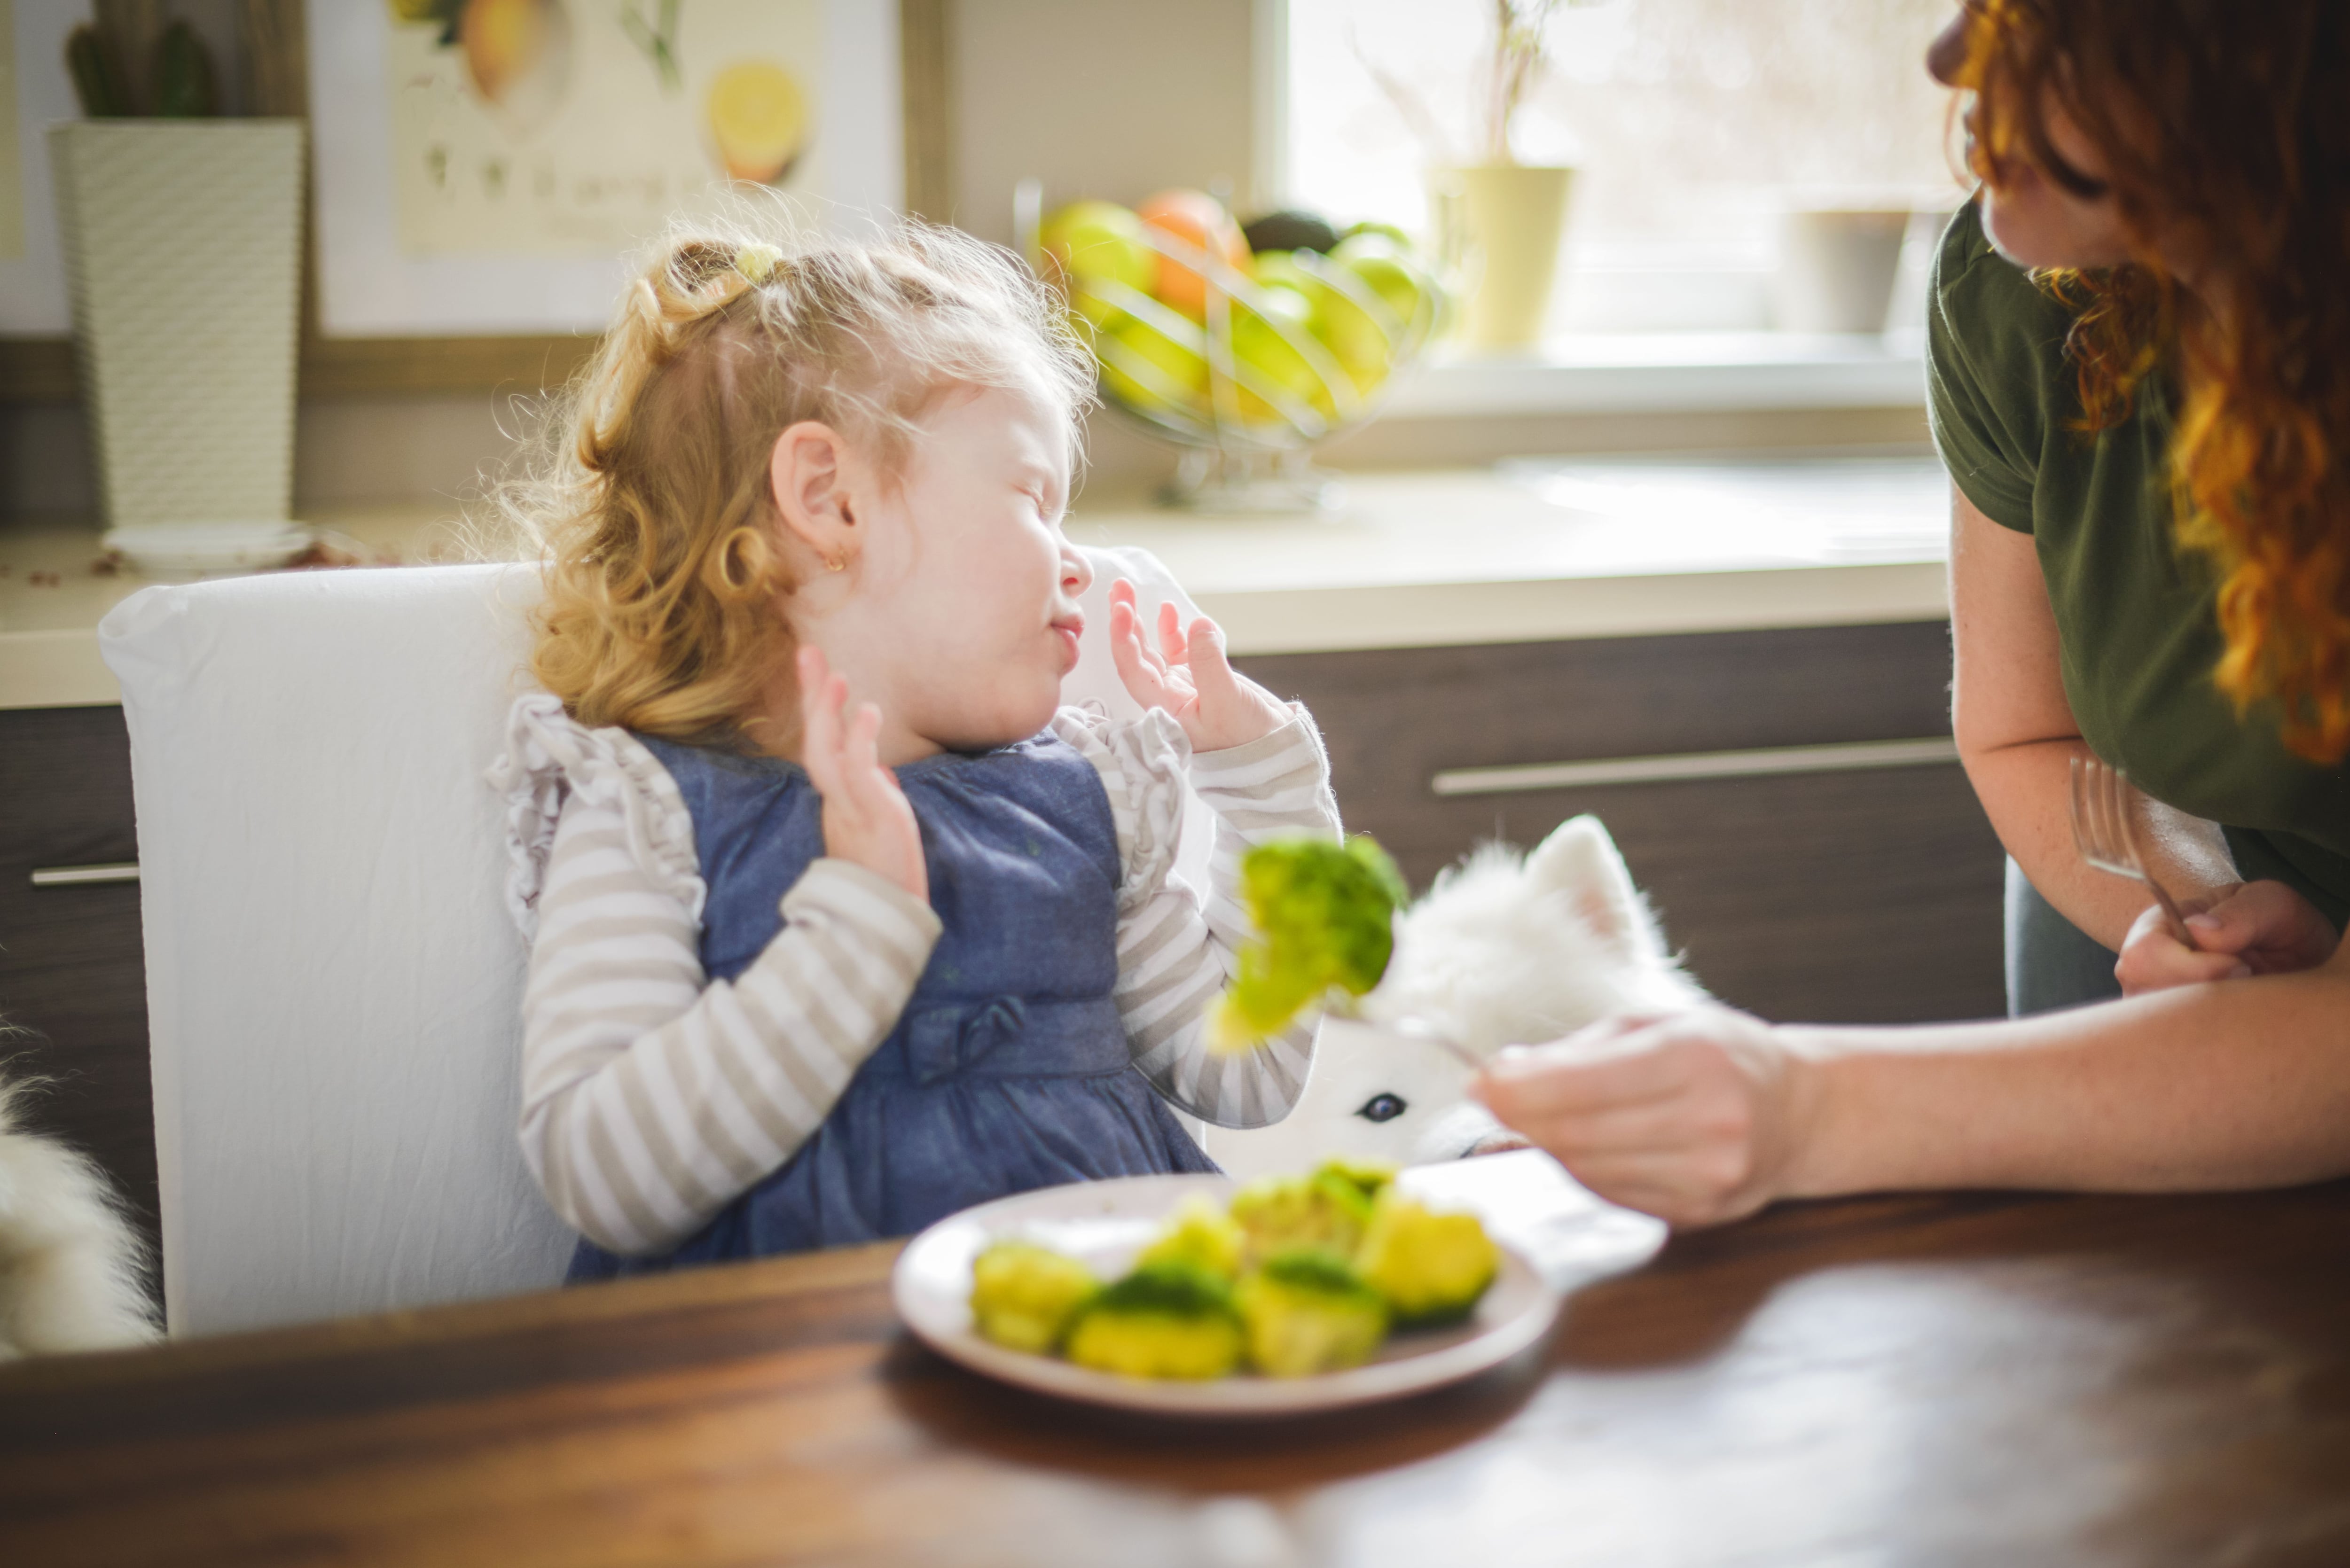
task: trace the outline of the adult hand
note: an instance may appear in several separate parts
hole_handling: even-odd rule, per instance
[[[2135,920],[2118,955],[2115,971],[2126,995],[2219,980],[2296,971],[2317,966],[2333,954],[2339,940],[2324,916],[2285,883],[2263,880],[2237,885],[2187,919],[2197,946],[2192,950],[2178,940],[2158,906],[2150,906]]]
[[[1220,751],[1257,740],[1291,721],[1291,709],[1228,665],[1221,628],[1202,616],[1185,629],[1173,602],[1160,604],[1155,650],[1144,641],[1134,585],[1121,578],[1111,585],[1111,647],[1118,673],[1129,693],[1141,704],[1168,711],[1184,730],[1195,752]]]
[[[918,899],[928,902],[927,876],[919,825],[893,774],[877,761],[881,712],[872,702],[862,703],[852,720],[846,715],[847,679],[831,671],[821,649],[804,645],[796,658],[803,724],[800,759],[822,799],[822,826],[827,855],[854,863],[899,886]]]
[[[1605,1199],[1689,1227],[1737,1220],[1780,1196],[1809,1110],[1803,1061],[1762,1021],[1727,1009],[1709,1007],[1661,1017],[1631,1017],[1604,1022],[1545,1046],[1506,1048],[1473,1080],[1471,1090],[1503,1123],[1555,1157],[1579,1182]]]

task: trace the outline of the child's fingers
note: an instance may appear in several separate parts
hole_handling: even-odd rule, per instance
[[[806,729],[808,717],[819,701],[824,685],[829,675],[828,662],[820,648],[804,644],[797,651],[795,665],[803,724]]]
[[[1131,606],[1128,609],[1128,634],[1139,659],[1156,673],[1163,676],[1168,669],[1166,660],[1145,635],[1139,606]]]
[[[861,704],[847,727],[841,755],[843,778],[851,798],[862,805],[873,797],[875,779],[881,771],[878,756],[878,735],[882,722],[879,708],[870,701]]]
[[[1162,671],[1150,661],[1140,638],[1138,614],[1131,601],[1112,601],[1110,645],[1115,667],[1128,691],[1145,707],[1156,705],[1165,686]]]
[[[847,694],[847,681],[837,674],[828,674],[818,687],[804,716],[801,760],[820,794],[831,797],[842,790],[843,709]]]
[[[1163,601],[1159,607],[1158,630],[1161,656],[1170,666],[1188,662],[1189,646],[1185,637],[1178,607],[1171,601]]]
[[[1213,704],[1222,698],[1238,696],[1239,680],[1228,663],[1220,626],[1203,616],[1191,624],[1187,639],[1188,659],[1193,685],[1203,702]]]

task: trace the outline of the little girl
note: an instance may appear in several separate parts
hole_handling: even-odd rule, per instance
[[[634,285],[576,396],[564,459],[517,502],[547,556],[532,669],[546,690],[518,701],[494,784],[505,792],[514,865],[508,899],[533,948],[525,1010],[522,1147],[551,1205],[583,1234],[574,1280],[901,1236],[971,1203],[1073,1179],[1214,1168],[1166,1106],[1232,1127],[1279,1120],[1304,1086],[1310,1030],[1236,1058],[1209,1054],[1201,1025],[1246,927],[1231,895],[1242,850],[1269,834],[1339,829],[1311,718],[1231,670],[1215,625],[1163,609],[1148,647],[1130,584],[1113,587],[1110,633],[1120,679],[1147,712],[1125,723],[1057,703],[1076,656],[1089,565],[1061,534],[1088,366],[1049,296],[1009,255],[950,232],[910,224],[881,241],[800,250],[712,233],[669,242]],[[1220,822],[1208,902],[1171,874],[1188,776]]]

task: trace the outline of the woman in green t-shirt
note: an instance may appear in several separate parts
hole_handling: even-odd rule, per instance
[[[1939,80],[1971,91],[1968,153],[1983,188],[1941,244],[1930,324],[1932,422],[1955,485],[1952,560],[1956,735],[1971,779],[2017,866],[2069,924],[2113,950],[2126,1000],[2013,1022],[1899,1031],[1773,1027],[1724,1010],[1613,1023],[1495,1062],[1479,1084],[1487,1104],[1603,1195],[1685,1223],[1733,1218],[1777,1197],[1968,1184],[2159,1189],[2277,1184],[2350,1173],[2350,959],[2336,934],[2350,898],[2350,0],[1969,0],[1928,59]],[[2125,767],[2146,790],[2155,875],[2196,909],[2193,947],[2175,940],[2137,885],[2082,867],[2065,823],[2068,767],[2086,749]]]

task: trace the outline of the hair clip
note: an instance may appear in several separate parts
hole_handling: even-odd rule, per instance
[[[762,244],[751,244],[740,247],[735,254],[733,264],[735,270],[752,285],[763,285],[771,277],[783,258],[782,253],[776,246]]]

